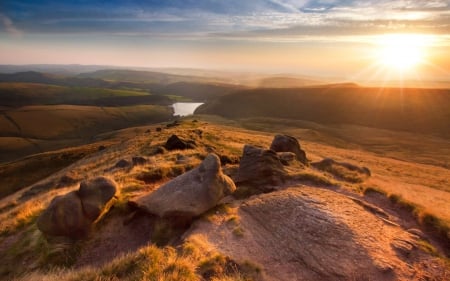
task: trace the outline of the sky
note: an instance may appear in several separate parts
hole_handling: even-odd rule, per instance
[[[50,0],[34,1],[0,0],[0,64],[73,64],[154,67],[177,67],[248,71],[270,73],[295,73],[309,76],[342,77],[349,79],[376,79],[394,69],[377,69],[381,57],[376,51],[384,48],[386,34],[419,34],[422,56],[421,65],[415,65],[408,75],[425,79],[450,79],[450,0],[371,0],[365,1],[343,0],[169,0],[161,1],[147,0],[100,0],[56,1]],[[407,75],[403,68],[401,75]]]

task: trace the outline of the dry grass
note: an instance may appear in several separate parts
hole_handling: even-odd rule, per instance
[[[406,211],[412,215],[420,225],[421,225],[435,233],[445,241],[446,244],[450,243],[450,225],[443,219],[431,213],[424,207],[413,202],[409,201],[405,199],[400,195],[396,194],[389,194],[384,190],[379,188],[373,187],[366,187],[363,192],[366,195],[371,193],[375,193],[384,196],[390,200],[394,204],[398,207]],[[432,245],[423,245],[427,250],[427,252],[436,253],[436,250],[431,250]]]
[[[128,140],[102,151],[94,153],[78,161],[69,168],[71,173],[78,175],[82,178],[103,175],[111,176],[119,183],[121,196],[108,216],[120,216],[127,212],[127,199],[152,190],[171,178],[186,171],[200,163],[202,157],[212,149],[220,154],[237,157],[241,155],[245,143],[269,147],[274,134],[253,132],[233,127],[206,124],[202,121],[194,123],[188,120],[183,122],[181,126],[156,132],[156,126],[150,127],[152,133],[144,133],[145,130],[130,129],[114,133]],[[213,268],[227,260],[227,257],[218,257],[219,253],[213,249],[200,237],[198,241],[188,240],[180,248],[166,247],[159,248],[154,245],[146,246],[139,250],[117,258],[99,268],[72,269],[66,266],[54,268],[40,264],[30,268],[24,267],[15,269],[15,274],[21,273],[17,280],[47,280],[51,281],[84,280],[201,280],[200,264],[209,264]],[[442,168],[400,161],[378,156],[365,152],[338,148],[300,140],[302,148],[306,150],[308,158],[316,160],[331,156],[338,161],[349,161],[369,167],[373,173],[373,178],[367,181],[366,185],[381,193],[402,195],[401,200],[407,201],[417,205],[421,212],[418,218],[427,225],[439,225],[446,217],[450,217],[448,193],[445,189],[447,176],[442,176]],[[12,258],[9,264],[19,264],[34,259],[55,264],[54,259],[62,256],[65,264],[70,264],[73,253],[62,251],[53,253],[49,246],[31,230],[34,219],[55,195],[68,192],[68,189],[47,191],[31,199],[27,205],[20,203],[10,205],[18,197],[14,195],[8,202],[0,202],[0,220],[4,234],[0,243],[23,232],[23,239],[26,243],[12,245],[9,249],[15,249],[16,254],[0,248],[0,254]],[[155,148],[164,144],[168,137],[174,132],[182,138],[195,140],[199,145],[197,149],[144,155],[152,159],[148,164],[127,169],[111,169],[118,160],[142,155],[143,151],[151,152]],[[293,176],[290,180],[314,186],[336,186],[338,182],[325,173],[307,168]],[[204,217],[213,220],[221,218],[228,222],[231,231],[243,230],[233,209],[223,204]],[[250,280],[259,279],[245,273],[244,264],[239,264],[238,272],[226,271],[211,277],[211,280]],[[192,160],[187,164],[175,164],[176,156],[180,153]],[[153,240],[164,240],[166,228],[162,224],[160,233]],[[58,179],[68,171],[61,171],[42,182]],[[415,183],[414,187],[416,192],[407,197],[403,194],[410,192],[411,182]],[[191,130],[199,128],[204,131],[202,139]],[[142,175],[150,175],[151,180],[141,180]],[[9,279],[14,274],[1,276]],[[252,273],[257,272],[258,265],[254,267]],[[164,245],[168,241],[163,241],[158,245]],[[36,255],[39,251],[44,254]]]
[[[34,222],[37,217],[45,207],[47,203],[39,200],[34,200],[17,206],[8,212],[0,215],[1,222],[0,233],[2,236],[18,232],[27,226]]]
[[[245,262],[241,265],[234,262],[227,257],[217,253],[202,237],[195,236],[178,248],[169,247],[159,248],[153,245],[144,247],[133,253],[130,253],[117,258],[100,268],[88,268],[74,269],[54,268],[47,271],[33,271],[15,279],[17,281],[47,280],[50,281],[70,281],[129,280],[149,280],[190,281],[205,280],[204,277],[208,276],[207,280],[255,280],[261,273],[261,268],[249,262]]]

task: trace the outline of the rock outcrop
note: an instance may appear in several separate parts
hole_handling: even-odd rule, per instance
[[[273,187],[283,183],[287,174],[276,152],[272,150],[266,150],[250,145],[244,145],[243,154],[240,161],[240,164],[235,181],[238,186],[241,185],[250,186],[260,190],[262,192],[272,191]]]
[[[326,158],[321,161],[310,164],[316,168],[323,171],[330,173],[336,177],[343,180],[351,182],[361,182],[370,177],[371,173],[369,169],[365,167],[359,167],[359,166],[344,162],[338,162],[330,158]]]
[[[414,276],[406,256],[412,256],[417,254],[415,246],[416,241],[414,236],[398,227],[387,223],[381,218],[367,211],[347,197],[329,190],[301,186],[297,186],[274,192],[255,196],[237,206],[235,213],[232,228],[225,214],[218,214],[214,221],[197,221],[185,239],[201,233],[203,241],[233,259],[249,260],[265,269],[266,280],[409,280]]]
[[[183,140],[176,135],[172,135],[166,142],[164,146],[167,150],[179,150],[192,149],[196,147],[195,143],[196,142]]]
[[[117,190],[117,186],[115,182],[104,177],[100,177],[90,180],[81,182],[79,190],[55,197],[47,208],[37,219],[37,226],[46,236],[64,236],[76,239],[86,236],[95,222],[104,212],[108,210],[112,203],[112,200]]]
[[[91,180],[81,182],[78,194],[80,198],[83,208],[85,215],[90,219],[94,221],[100,216],[102,212],[110,201],[115,195],[117,191],[116,183],[109,179],[104,177],[98,177]]]
[[[276,152],[291,152],[295,154],[297,158],[297,160],[304,164],[307,164],[307,160],[305,151],[302,150],[299,143],[297,139],[291,136],[285,135],[276,135],[274,138],[270,147],[270,149]]]
[[[179,176],[160,187],[155,191],[149,194],[143,196],[131,202],[133,204],[147,212],[157,215],[162,218],[173,217],[182,217],[186,219],[191,219],[202,214],[213,207],[224,197],[230,194],[235,190],[235,186],[232,180],[222,173],[219,157],[214,154],[209,154],[201,164],[196,168]]]

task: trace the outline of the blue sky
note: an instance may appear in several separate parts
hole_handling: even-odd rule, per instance
[[[140,0],[80,1],[20,1],[0,0],[0,63],[41,63],[45,60],[51,63],[129,64],[143,66],[174,66],[178,63],[184,67],[203,67],[232,68],[231,63],[242,63],[248,65],[257,62],[254,68],[269,67],[274,60],[263,63],[253,56],[253,50],[263,58],[265,49],[268,57],[272,58],[277,50],[290,55],[297,54],[309,61],[314,48],[323,52],[333,46],[337,48],[353,48],[359,44],[364,45],[368,36],[387,33],[420,33],[438,35],[442,46],[448,47],[450,24],[450,5],[448,0],[379,0],[360,1],[346,0],[254,0],[250,1],[236,0],[186,0],[146,1]],[[281,57],[273,68],[277,71],[298,69],[293,65],[287,65],[284,69],[282,62],[290,60]],[[319,58],[315,66],[310,60],[303,70],[320,71],[324,64]],[[129,60],[125,59],[127,52],[133,52]],[[214,51],[225,59],[214,58]],[[141,54],[145,61],[139,59],[137,53]],[[228,59],[230,66],[223,61]],[[158,56],[152,61],[146,60]],[[120,59],[113,58],[120,55]]]

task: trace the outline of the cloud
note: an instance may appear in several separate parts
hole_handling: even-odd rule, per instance
[[[450,26],[449,4],[447,0],[370,0],[366,1],[346,0],[255,0],[251,1],[233,0],[220,1],[214,0],[146,0],[130,0],[126,1],[114,0],[105,1],[95,0],[77,0],[65,1],[45,0],[41,1],[25,0],[21,1],[1,0],[0,9],[3,13],[0,19],[7,32],[19,34],[21,30],[32,33],[66,34],[75,33],[115,35],[195,38],[201,37],[214,38],[242,38],[245,34],[251,38],[282,38],[288,36],[323,36],[337,34],[352,35],[363,33],[388,32],[398,30],[423,30],[430,32],[448,33]]]
[[[11,19],[4,15],[0,13],[0,21],[3,26],[4,30],[9,34],[13,36],[20,36],[23,34],[22,31],[21,31],[15,27]]]

